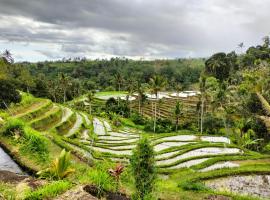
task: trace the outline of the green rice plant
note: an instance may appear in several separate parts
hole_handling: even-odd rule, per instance
[[[34,191],[30,192],[27,194],[26,195],[25,200],[40,200],[52,198],[64,192],[72,187],[72,184],[69,182],[68,181],[64,181],[60,180],[61,181],[56,181],[42,187],[41,187]]]
[[[42,177],[48,177],[52,179],[58,180],[66,178],[69,175],[75,171],[74,169],[70,167],[71,163],[70,156],[70,152],[66,152],[65,149],[63,149],[59,157],[54,160],[51,164],[50,167],[44,170],[38,171],[40,172],[36,173]]]

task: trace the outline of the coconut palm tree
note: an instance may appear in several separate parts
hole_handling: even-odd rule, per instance
[[[143,99],[145,91],[145,87],[142,85],[140,81],[139,82],[138,80],[135,88],[135,92],[139,93],[138,94],[137,99],[138,97],[138,110],[139,114],[142,114],[142,107]]]
[[[159,92],[163,89],[164,89],[167,83],[165,79],[161,76],[156,75],[151,78],[150,77],[149,86],[150,92],[155,95],[156,99],[154,103],[154,133],[156,129],[157,110],[157,106],[156,106],[158,98],[158,92]]]
[[[64,104],[66,101],[67,95],[66,97],[67,89],[69,85],[70,84],[67,76],[63,73],[61,73],[59,78],[60,86],[63,91],[63,100]]]
[[[95,92],[94,91],[90,91],[87,95],[86,103],[90,104],[89,105],[89,112],[91,116],[92,114],[92,103],[94,100],[95,96]]]
[[[176,118],[176,131],[178,131],[179,119],[182,114],[182,107],[183,107],[182,103],[181,103],[178,101],[177,101],[174,112],[174,114]]]
[[[200,79],[200,94],[201,92],[200,99],[200,107],[201,105],[200,112],[201,112],[200,119],[200,131],[202,135],[203,129],[203,125],[204,113],[204,109],[206,98],[206,77],[204,76],[203,75]]]
[[[8,63],[13,63],[14,61],[13,57],[12,56],[12,55],[9,50],[5,50],[1,55],[2,58]]]
[[[114,77],[115,82],[118,87],[118,91],[121,91],[121,87],[124,81],[124,79],[122,75],[121,75],[118,71]]]

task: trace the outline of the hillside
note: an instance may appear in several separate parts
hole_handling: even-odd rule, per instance
[[[191,182],[195,183],[220,177],[229,177],[232,175],[256,174],[269,173],[269,156],[250,151],[231,143],[230,138],[222,136],[201,135],[195,132],[182,130],[177,133],[151,134],[149,135],[151,143],[154,147],[156,164],[159,174],[167,174],[166,184],[163,183],[163,175],[159,177],[157,194],[160,198],[173,199],[174,195],[184,196],[188,195],[190,199],[203,199],[209,192],[206,191],[199,195],[193,192],[189,193],[180,190],[175,183],[184,188],[193,186],[188,186]],[[89,161],[96,163],[111,163],[119,162],[127,164],[133,148],[136,146],[136,141],[140,138],[143,133],[139,130],[124,126],[120,127],[116,127],[112,125],[110,120],[103,118],[89,116],[87,113],[79,112],[63,105],[56,104],[46,99],[36,99],[28,95],[24,94],[22,99],[28,99],[27,103],[19,104],[9,109],[12,118],[5,117],[9,120],[13,118],[22,120],[31,126],[58,146],[70,150],[76,157],[73,158],[76,165],[78,159],[82,161],[88,165]],[[130,179],[123,179],[122,184],[126,186],[130,185]],[[240,193],[251,192],[242,187],[241,191],[238,187]],[[4,136],[1,136],[2,141],[12,141]],[[79,170],[76,176],[83,176]],[[215,183],[210,181],[209,186]],[[212,187],[218,187],[217,184]]]

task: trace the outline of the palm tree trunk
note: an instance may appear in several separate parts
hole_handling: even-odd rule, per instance
[[[203,122],[204,108],[204,100],[202,100],[201,111],[201,118],[200,131],[202,135],[203,129]]]
[[[64,88],[64,104],[66,101],[66,90]]]
[[[176,120],[176,133],[178,130],[178,126],[179,120],[177,115]]]
[[[138,106],[139,110],[139,114],[141,114],[141,103],[140,99],[138,99],[139,107]]]
[[[154,122],[154,134],[156,130],[156,120],[157,114],[156,105],[156,101],[155,103],[155,109]]]
[[[91,116],[92,114],[92,107],[91,103],[89,103],[90,113]]]

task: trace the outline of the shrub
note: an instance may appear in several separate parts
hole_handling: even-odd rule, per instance
[[[16,86],[9,80],[0,79],[0,108],[5,108],[11,103],[19,103],[21,101],[21,97],[20,93],[16,90]]]
[[[156,127],[155,132],[158,133],[163,133],[168,132],[166,133],[173,131],[173,125],[171,121],[167,119],[158,119],[156,122]],[[147,121],[145,125],[144,130],[150,132],[154,132],[154,128],[153,130],[154,125],[154,121],[152,120],[148,120],[150,121]]]
[[[27,194],[26,195],[25,200],[39,200],[48,199],[56,196],[64,192],[70,188],[71,188],[72,184],[70,182],[66,181],[56,181],[42,187],[41,187],[34,191]]]
[[[150,144],[149,140],[145,137],[142,137],[144,138],[140,139],[136,147],[133,151],[133,153],[130,159],[131,166],[133,175],[135,180],[136,192],[136,196],[140,199],[145,199],[146,196],[152,193],[153,190],[156,177],[155,163],[154,152],[153,148]]]
[[[98,192],[97,196],[100,197],[104,195],[105,191],[112,190],[114,186],[113,186],[112,182],[113,183],[112,177],[110,176],[106,170],[100,169],[95,169],[89,172],[89,176],[91,180],[91,182],[97,186]]]
[[[204,191],[209,189],[202,183],[198,182],[194,182],[186,181],[188,182],[183,182],[178,185],[180,187],[185,190],[200,191]]]
[[[143,117],[143,116],[138,113],[132,113],[130,117],[131,120],[136,124],[141,125],[145,125],[146,121]]]
[[[70,174],[74,172],[74,171],[75,170],[70,167],[71,163],[70,158],[70,152],[66,152],[65,149],[63,149],[59,157],[55,159],[52,163],[50,167],[44,170],[39,171],[38,174],[39,175],[42,177],[47,177],[58,180],[63,179],[69,175]]]
[[[203,125],[203,126],[205,130],[208,134],[217,134],[219,130],[223,127],[224,127],[222,119],[219,118],[211,114],[207,114],[204,120]]]

